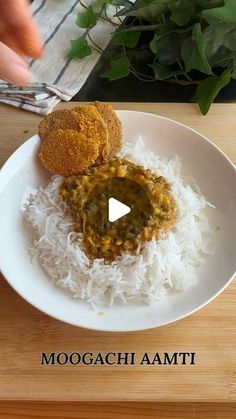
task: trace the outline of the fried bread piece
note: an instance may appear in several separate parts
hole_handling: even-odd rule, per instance
[[[99,152],[99,144],[91,139],[86,137],[85,135],[74,130],[68,129],[65,130],[60,129],[51,131],[41,144],[41,148],[39,156],[44,166],[53,174],[59,174],[64,176],[68,176],[81,173],[93,164],[94,164],[97,159]]]
[[[73,130],[80,131],[80,122],[77,114],[69,110],[57,110],[52,112],[42,119],[39,125],[39,136],[40,136],[42,140],[44,140],[50,132],[59,129],[69,129]]]
[[[99,142],[99,155],[96,163],[101,163],[107,160],[109,156],[110,152],[110,146],[108,138],[108,128],[105,122],[104,122],[96,108],[92,105],[81,105],[76,107],[71,110],[79,116],[80,126],[79,131],[84,134],[87,138],[91,138],[95,142]]]
[[[122,126],[120,121],[116,114],[111,105],[105,103],[99,102],[95,102],[90,105],[95,106],[102,118],[106,124],[108,129],[108,137],[110,145],[110,157],[111,157],[117,154],[117,152],[121,149],[122,143]]]

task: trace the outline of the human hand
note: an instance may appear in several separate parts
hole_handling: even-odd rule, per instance
[[[28,1],[26,0],[0,0],[0,78],[1,78],[10,83],[21,85],[26,84],[30,79],[30,71],[24,57],[29,56],[27,57],[37,58],[41,56],[43,46],[36,27],[34,23]]]

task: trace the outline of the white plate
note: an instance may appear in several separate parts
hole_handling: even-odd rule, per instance
[[[133,305],[119,306],[103,310],[103,315],[96,313],[85,303],[71,297],[67,292],[52,285],[40,266],[33,264],[26,248],[27,239],[24,232],[20,212],[22,197],[27,187],[36,187],[49,178],[48,174],[42,167],[37,157],[39,145],[39,139],[37,135],[31,138],[18,149],[5,164],[0,173],[0,267],[3,274],[11,286],[26,300],[34,306],[51,316],[68,323],[88,328],[107,331],[129,331],[146,329],[164,325],[191,314],[208,303],[222,291],[229,283],[235,272],[236,248],[236,228],[235,224],[236,204],[236,171],[229,159],[211,142],[195,131],[181,124],[165,118],[146,113],[127,111],[118,111],[123,127],[125,140],[136,141],[141,134],[149,149],[162,156],[173,157],[177,154],[180,158],[183,165],[183,173],[194,177],[207,199],[216,206],[215,221],[220,227],[214,238],[214,255],[207,257],[204,267],[199,271],[197,284],[186,291],[171,295],[151,308],[143,305]]]

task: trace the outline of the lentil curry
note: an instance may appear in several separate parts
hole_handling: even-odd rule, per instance
[[[102,258],[109,263],[125,252],[132,254],[138,253],[146,241],[160,238],[161,234],[169,230],[175,223],[177,212],[176,204],[170,190],[170,185],[164,177],[157,175],[140,165],[136,165],[129,161],[116,157],[102,165],[91,167],[81,174],[68,177],[64,180],[61,189],[61,196],[66,203],[70,214],[73,218],[76,226],[76,231],[83,233],[84,249],[90,259]],[[131,209],[130,213],[112,223],[108,221],[108,201],[110,197],[126,203]]]

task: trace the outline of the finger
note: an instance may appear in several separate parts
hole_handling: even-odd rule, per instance
[[[19,45],[19,41],[18,38],[15,37],[13,32],[11,28],[9,32],[9,27],[4,23],[0,21],[0,42],[4,43],[6,45],[13,50],[18,54],[22,56],[23,56],[27,55],[22,51],[21,45]]]
[[[42,53],[43,46],[41,41],[35,24],[32,16],[28,1],[26,0],[8,0],[6,5],[6,0],[0,0],[0,4],[1,18],[2,25],[8,28],[7,32],[12,34],[16,41],[19,49],[21,50],[23,54],[30,56],[34,58],[38,58]],[[3,33],[3,30],[0,31]]]
[[[16,41],[12,35],[7,32],[6,32],[1,36],[0,34],[0,41],[14,51],[19,55],[22,55],[22,52],[18,45]]]
[[[30,80],[30,73],[27,67],[26,63],[23,58],[22,58],[9,48],[0,41],[0,78],[1,78],[10,83],[19,85],[23,85],[27,84]]]

